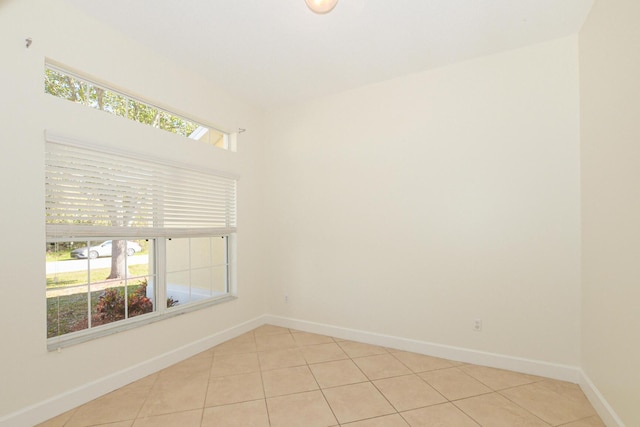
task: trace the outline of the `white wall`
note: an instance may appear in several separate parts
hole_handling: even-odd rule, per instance
[[[615,2],[621,9],[604,9],[601,3],[581,36],[582,95],[578,86],[578,38],[571,37],[412,75],[269,113],[267,117],[230,97],[202,77],[157,56],[77,12],[59,0],[0,0],[0,140],[3,164],[0,173],[1,214],[0,287],[5,298],[0,314],[3,330],[0,357],[0,418],[267,313],[312,322],[559,364],[580,366],[580,333],[586,371],[631,426],[638,423],[628,397],[637,395],[638,378],[624,372],[638,356],[638,317],[632,307],[639,288],[633,287],[637,202],[633,190],[637,150],[630,141],[637,137],[637,57],[627,55],[638,33],[635,27],[610,28],[619,18],[638,16],[632,0]],[[117,147],[239,173],[239,300],[51,353],[47,352],[44,286],[43,135],[44,129]],[[42,77],[45,56],[229,130],[245,127],[235,155],[44,95]],[[582,102],[585,245],[584,329],[580,328],[580,95]],[[608,57],[609,39],[601,34],[602,29],[619,44]],[[481,333],[471,331],[474,318],[485,322]],[[23,47],[26,36],[35,40],[30,50]]]
[[[0,247],[0,323],[2,327],[0,361],[0,420],[7,415],[195,342],[264,314],[265,310],[261,272],[263,252],[259,212],[263,211],[261,187],[262,113],[238,102],[203,78],[157,56],[70,8],[66,3],[56,0],[2,0],[0,4],[0,141],[2,152],[0,175],[1,212],[0,231],[3,241]],[[44,133],[45,129],[94,142],[239,174],[239,205],[238,300],[64,349],[61,353],[47,351],[46,338],[44,248]],[[134,123],[44,94],[43,74],[45,56],[157,102],[233,131],[240,126],[249,130],[240,136],[238,152],[232,153]],[[34,39],[31,48],[25,49],[25,37]]]
[[[580,34],[580,67],[581,91],[583,256],[582,260],[583,290],[582,366],[586,374],[627,426],[640,426],[640,370],[637,365],[640,358],[640,166],[640,24],[640,3],[636,0],[609,0],[596,2]]]
[[[267,114],[270,142],[266,155],[269,171],[269,248],[271,285],[270,312],[279,316],[518,357],[574,366],[579,365],[580,307],[580,248],[578,44],[575,36],[400,78]],[[484,329],[480,334],[471,330],[475,318],[483,319]]]

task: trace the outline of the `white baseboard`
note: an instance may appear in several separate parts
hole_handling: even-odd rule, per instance
[[[407,351],[458,361],[520,372],[579,384],[587,397],[608,427],[626,427],[586,374],[578,367],[551,363],[516,357],[444,345],[330,325],[271,315],[263,315],[200,340],[176,349],[144,362],[82,386],[0,418],[0,427],[30,427],[47,420],[128,384],[254,329],[264,324],[270,324],[283,327]]]
[[[580,385],[586,396],[593,406],[596,411],[607,427],[625,427],[625,425],[607,401],[584,371],[580,370]]]
[[[626,427],[622,421],[588,377],[579,367],[556,364],[528,359],[455,347],[358,330],[277,316],[267,315],[264,319],[266,323],[278,326],[350,340],[396,349],[474,364],[509,370],[579,384],[585,394],[607,427]]]
[[[266,323],[313,333],[321,334],[385,347],[407,351],[468,363],[498,368],[575,383],[580,383],[580,371],[579,367],[551,363],[516,357],[450,346],[358,330],[271,315],[264,317]]]
[[[35,404],[13,413],[0,418],[0,427],[31,427],[135,381],[179,362],[217,345],[250,331],[262,325],[267,321],[264,315],[217,333],[166,353],[108,376],[86,384],[50,399]]]

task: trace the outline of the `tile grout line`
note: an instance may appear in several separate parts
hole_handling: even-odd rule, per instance
[[[420,373],[431,372],[433,371],[426,371],[416,372],[410,367],[405,363],[397,357],[391,352],[390,353],[394,358],[408,369],[412,374],[412,375],[416,377],[422,381],[432,389],[439,395],[447,402],[451,401],[435,387],[428,382],[427,380],[420,376]],[[434,405],[429,405],[425,407],[432,406],[436,406]],[[419,408],[414,408],[417,409],[421,409]],[[441,368],[444,369],[446,368]]]
[[[395,413],[401,416],[398,410],[381,390],[377,387],[373,381],[362,369],[344,349],[338,344],[349,358],[349,359],[364,376],[368,381],[378,392],[387,402],[395,411]],[[390,354],[386,348],[385,349],[386,354]],[[361,356],[364,357],[370,357],[368,356]],[[386,415],[391,415],[390,413]],[[372,419],[374,418],[369,418]]]
[[[496,391],[496,393],[510,402],[517,406],[541,421],[551,427],[553,425],[552,424],[546,421],[528,409],[522,406],[505,395],[500,392],[501,391]],[[504,389],[502,390],[506,390],[516,388],[520,386],[518,386],[510,388]]]
[[[491,392],[483,393],[474,396],[470,396],[465,398],[457,399],[454,401],[449,401],[453,404],[461,411],[471,419],[478,424],[481,425],[479,421],[474,418],[458,405],[454,402],[460,402],[460,401],[486,395],[493,394],[497,394],[505,398],[520,408],[524,410],[532,415],[544,423],[551,427],[551,425],[547,423],[539,417],[532,413],[515,402],[512,401],[502,394],[500,391],[505,390],[512,389],[524,386],[538,382],[544,381],[544,378],[540,380],[529,383],[506,388],[502,389],[496,389],[490,386],[475,376],[469,373],[462,369],[460,369],[461,372],[467,375],[482,384],[486,387],[491,390]]]
[[[468,414],[461,410],[458,406],[454,404],[452,400],[445,396],[425,379],[423,378],[400,359],[394,356],[393,352],[389,352],[395,359],[409,369],[409,371],[438,393],[446,401],[441,403],[442,404],[451,404],[460,410],[467,416],[475,423],[479,426],[482,427],[480,423]],[[440,405],[440,404],[434,404],[412,409],[404,412],[408,412],[414,410],[418,410]],[[440,368],[428,371],[423,371],[419,373],[431,372],[439,370],[446,369],[455,368],[455,366],[451,366],[446,368]],[[407,424],[410,424],[408,420],[400,413],[399,414]],[[495,392],[491,388],[487,386],[493,392]]]
[[[458,410],[470,419],[480,427],[484,427],[481,423],[469,414],[455,403],[465,399],[460,399],[456,401],[450,401],[451,404]],[[491,393],[485,393],[487,394],[491,394],[496,392],[492,391]]]
[[[462,408],[455,403],[463,400],[473,398],[478,396],[471,396],[455,400],[449,402],[453,405],[460,411],[468,417],[474,422],[480,426],[483,427],[481,423],[469,414]],[[492,394],[497,392],[493,388],[481,381],[481,380],[461,369],[460,370],[461,372],[470,377],[474,379],[492,391],[485,393],[480,395],[487,395]]]
[[[307,363],[306,365],[309,370],[314,378],[321,394],[322,394],[324,401],[327,405],[327,406],[330,410],[334,418],[338,424],[336,425],[340,426],[341,424],[334,410],[330,404],[325,394],[323,389],[320,385],[309,363],[307,359],[304,355],[304,353],[303,352],[303,357]],[[337,344],[334,338],[330,337],[333,341],[333,342]],[[325,363],[327,362],[322,362]]]
[[[214,363],[215,355],[215,349],[214,351],[212,347],[212,352],[210,365],[208,371],[207,381],[207,385],[205,389],[205,392],[203,402],[202,411],[200,419],[200,424],[202,425],[204,421],[204,416],[207,406],[206,406],[209,389],[211,381],[211,377]]]
[[[416,376],[436,391],[446,401],[441,403],[442,404],[448,403],[453,405],[453,401],[450,400],[429,383],[417,373],[414,371],[407,365],[399,359],[391,352],[384,348],[387,354],[391,355],[396,360],[408,369],[411,374],[388,377],[389,378],[396,378],[402,376],[412,375]],[[396,411],[397,414],[400,415],[405,422],[410,425],[409,421],[397,409],[386,397],[369,377],[362,370],[359,366],[353,359],[358,358],[349,356],[354,365],[358,368],[369,381]],[[455,405],[458,409],[472,420],[473,422],[482,427],[480,423],[468,414],[467,414]],[[439,405],[437,404],[410,409],[413,410],[418,410]],[[451,368],[455,368],[455,366],[451,366],[446,368],[440,368],[432,370],[432,371]],[[369,356],[360,356],[359,358],[374,356],[374,354]],[[491,390],[491,393],[495,392],[493,389],[487,386]],[[432,372],[430,371],[423,371],[426,372]],[[409,411],[402,411],[407,412]],[[467,375],[471,376],[465,373]]]
[[[73,408],[71,416],[63,423],[62,427],[64,427],[68,425],[68,424],[71,420],[77,411],[79,407],[79,406],[75,408]]]
[[[266,390],[264,385],[264,381],[262,367],[260,360],[259,353],[257,346],[257,342],[256,340],[255,329],[253,332],[253,339],[256,346],[256,356],[258,363],[258,367],[260,375],[262,388],[264,397],[263,401],[264,401],[265,408],[267,415],[267,421],[270,427],[272,425],[270,417],[269,407],[267,403],[267,399]]]

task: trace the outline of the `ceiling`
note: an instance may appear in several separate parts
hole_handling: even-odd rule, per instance
[[[326,15],[317,15],[308,10],[303,0],[66,0],[71,4],[104,22],[162,55],[188,66],[232,94],[259,107],[267,109],[304,101],[317,97],[479,56],[490,54],[577,33],[585,20],[594,0],[340,0],[334,10]]]

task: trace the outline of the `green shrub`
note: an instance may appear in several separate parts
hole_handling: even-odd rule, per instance
[[[125,297],[123,288],[109,288],[104,291],[97,302],[94,315],[92,318],[92,325],[96,326],[124,319],[125,317]],[[146,295],[147,282],[143,281],[134,292],[131,293],[128,298],[128,316],[133,317],[153,311],[153,303]]]
[[[153,310],[153,301],[145,295],[148,284],[146,280],[142,280],[135,290],[129,292],[128,299],[125,300],[124,287],[115,287],[104,290],[100,295],[94,309],[91,319],[92,327],[98,326],[125,319],[125,301],[128,300],[128,316],[129,318],[152,312]],[[89,320],[85,317],[74,324],[69,332],[87,329]],[[180,303],[169,296],[167,299],[167,307],[173,307]]]
[[[179,305],[179,300],[176,300],[172,297],[168,297],[167,300],[167,308],[173,307]]]

